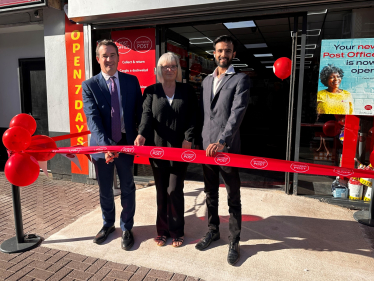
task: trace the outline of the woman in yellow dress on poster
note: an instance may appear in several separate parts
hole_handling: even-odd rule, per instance
[[[334,114],[353,115],[353,100],[350,92],[339,88],[344,74],[343,70],[340,68],[330,64],[326,65],[320,73],[320,77],[321,83],[327,87],[327,89],[319,91],[317,95],[317,114]]]

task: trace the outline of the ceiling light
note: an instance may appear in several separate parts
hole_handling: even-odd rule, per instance
[[[272,60],[274,61],[259,61],[263,64],[273,63],[276,61]]]
[[[305,47],[305,49],[316,49],[316,46],[318,45],[314,44],[306,44]],[[297,45],[297,50],[301,50],[301,45]]]
[[[204,51],[207,53],[211,55],[213,55],[214,50],[207,50],[209,51]]]
[[[270,57],[274,56],[270,53],[267,53],[263,54],[254,54],[255,57]]]
[[[305,54],[305,58],[313,58],[313,54]],[[298,55],[295,57],[299,58],[302,56]]]
[[[255,22],[251,20],[251,21],[234,22],[227,23],[223,23],[226,27],[227,28],[229,29],[244,28],[256,27]]]
[[[306,36],[319,36],[321,32],[321,29],[313,29],[309,30],[306,30]],[[301,34],[302,31],[303,30],[298,30],[299,33],[297,34],[300,34],[300,35],[297,36],[300,37],[301,37]],[[291,31],[291,37],[293,37],[293,33],[295,32]]]
[[[271,69],[269,68],[273,68],[273,66],[265,66],[265,67]]]
[[[258,43],[254,44],[245,44],[244,46],[249,49],[254,48],[264,48],[268,47],[266,43]]]
[[[327,13],[327,9],[320,11],[312,11],[307,13],[308,17],[310,15],[322,14],[326,14]]]
[[[248,65],[246,64],[232,64],[233,67],[248,67]]]
[[[213,41],[207,37],[202,37],[198,38],[191,38],[189,39],[191,44],[205,44],[212,43]]]
[[[238,58],[233,58],[232,61],[240,61],[240,59]]]
[[[255,69],[251,68],[243,68],[239,70],[243,71],[252,71]]]

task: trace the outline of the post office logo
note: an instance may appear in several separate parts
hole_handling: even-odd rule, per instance
[[[291,164],[290,168],[294,171],[298,173],[303,173],[308,171],[309,169],[309,165],[301,163],[295,163]]]
[[[254,167],[256,169],[263,169],[267,167],[268,166],[268,162],[264,159],[260,158],[253,158],[250,163],[252,167]]]
[[[152,47],[152,41],[149,37],[145,36],[139,36],[134,42],[134,50],[140,53],[145,53],[149,51]]]
[[[354,174],[354,171],[350,169],[345,168],[342,168],[338,169],[334,169],[333,171],[337,174],[341,176],[346,176],[346,177],[351,175]]]
[[[121,152],[123,152],[127,154],[134,154],[135,149],[134,146],[129,146],[131,147],[125,147],[121,149]]]
[[[364,108],[367,110],[371,110],[373,107],[370,105],[366,105]]]
[[[230,157],[227,155],[222,153],[215,155],[214,161],[219,165],[227,165],[230,161]]]
[[[132,43],[131,40],[125,37],[121,37],[123,38],[120,38],[115,42],[118,48],[119,55],[120,54],[125,54],[131,51],[132,47]]]
[[[195,160],[196,156],[196,154],[192,151],[184,151],[181,156],[182,160],[187,162],[191,162]]]
[[[95,149],[94,150],[94,151],[99,152],[107,152],[108,150],[108,148],[106,147],[99,147]]]
[[[74,149],[69,149],[69,152],[72,153],[78,153],[83,149],[79,148],[72,148]]]
[[[162,158],[164,154],[164,150],[160,148],[155,148],[151,150],[150,155],[153,158]]]

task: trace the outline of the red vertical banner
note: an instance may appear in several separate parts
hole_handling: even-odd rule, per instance
[[[341,166],[347,168],[354,168],[355,164],[355,160],[357,148],[357,144],[359,127],[359,117],[352,115],[346,115],[345,120],[344,138],[342,155]]]
[[[143,93],[146,87],[155,83],[156,81],[155,69],[156,63],[155,40],[155,28],[147,28],[145,29],[141,29],[117,31],[113,31],[111,34],[112,40],[117,44],[119,51],[119,61],[118,70],[122,72],[134,75],[138,78]]]
[[[118,70],[135,76],[138,78],[142,92],[143,93],[145,88],[150,85],[156,83],[156,76],[155,71],[156,63],[155,38],[156,30],[153,28],[147,28],[145,29],[141,29],[117,31],[112,31],[111,36],[112,40],[116,43],[119,51],[119,59]],[[134,163],[139,164],[149,164],[148,158],[144,157],[135,157]]]
[[[70,133],[77,133],[88,130],[86,118],[83,110],[82,91],[81,85],[85,78],[84,42],[83,33],[83,25],[72,23],[65,16],[65,33],[66,51],[67,69],[68,87],[69,109],[70,129]],[[88,159],[83,155],[77,155],[82,169],[81,171],[75,164],[71,164],[71,172],[77,174],[84,174],[88,175]],[[82,145],[87,147],[87,136],[76,137],[71,139],[71,146]]]

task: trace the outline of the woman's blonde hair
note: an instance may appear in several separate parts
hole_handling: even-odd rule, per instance
[[[162,74],[162,65],[172,63],[174,60],[177,65],[177,72],[176,81],[181,82],[182,80],[182,71],[180,66],[179,57],[173,53],[171,52],[167,52],[160,57],[157,64],[156,74],[157,76],[157,80],[161,83],[165,82]]]

